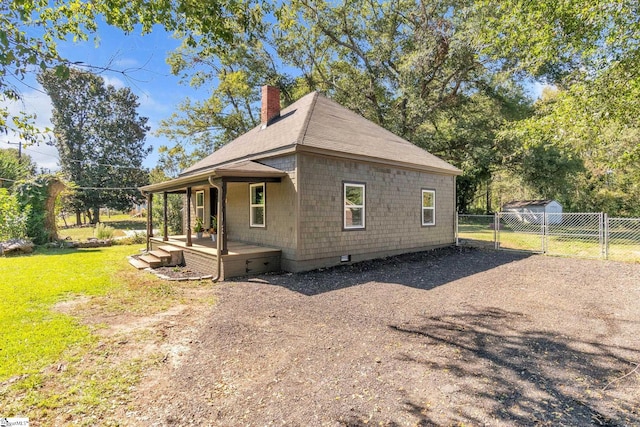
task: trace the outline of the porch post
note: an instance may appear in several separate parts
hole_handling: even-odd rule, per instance
[[[150,249],[150,242],[151,218],[149,212],[150,212],[151,200],[151,193],[146,194],[147,211],[146,226],[146,250],[149,251]]]
[[[226,227],[226,214],[227,192],[227,182],[223,178],[221,187],[222,191],[219,197],[221,197],[221,212],[218,214],[221,216],[221,220],[218,225],[220,234],[219,238],[222,238],[222,242],[221,254],[224,255],[228,254],[227,238]]]
[[[185,209],[186,211],[186,220],[187,224],[186,231],[186,246],[192,246],[192,239],[191,232],[192,234],[191,223],[191,204],[192,188],[188,186],[187,191],[187,201]]]
[[[167,212],[168,201],[167,200],[167,191],[163,192],[163,241],[168,241],[168,237]]]
[[[153,193],[149,193],[148,198],[147,219],[148,217],[148,235],[149,237],[153,237],[153,228],[152,223],[153,225],[152,216],[152,209],[153,197]]]

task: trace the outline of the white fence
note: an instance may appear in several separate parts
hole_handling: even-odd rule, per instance
[[[458,245],[488,246],[496,249],[526,251],[553,255],[592,258],[600,258],[627,261],[640,262],[640,218],[610,218],[604,213],[564,213],[544,214],[543,221],[528,221],[518,213],[500,212],[493,215],[458,215],[456,239]]]

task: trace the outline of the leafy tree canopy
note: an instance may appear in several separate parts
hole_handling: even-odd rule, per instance
[[[238,25],[247,29],[261,21],[261,8],[250,0],[213,0],[203,1],[181,0],[169,2],[164,0],[135,1],[123,0],[10,0],[0,2],[0,79],[0,101],[20,100],[19,81],[35,68],[44,71],[51,68],[70,66],[69,62],[58,53],[57,44],[60,40],[87,40],[97,29],[99,18],[126,32],[140,31],[147,34],[157,25],[181,35],[189,45],[204,44],[231,43]],[[27,141],[38,140],[38,133],[33,124],[33,116],[25,113],[13,117],[5,107],[0,112],[0,132],[14,131],[18,136]]]
[[[29,155],[19,154],[17,149],[9,148],[11,149],[0,149],[0,187],[10,188],[16,181],[26,179],[34,175],[36,171],[36,166]]]
[[[65,73],[58,73],[52,70],[39,74],[39,80],[52,100],[55,144],[60,156],[60,166],[67,179],[78,186],[74,199],[74,205],[77,212],[91,209],[89,217],[93,223],[99,222],[99,207],[107,207],[122,210],[143,199],[136,187],[148,183],[148,174],[141,163],[152,148],[143,146],[148,127],[147,118],[137,116],[138,98],[128,88],[116,89],[112,85],[105,86],[103,79],[98,75],[67,68]]]

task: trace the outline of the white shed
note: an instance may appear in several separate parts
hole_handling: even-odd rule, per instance
[[[502,210],[504,212],[513,213],[521,222],[536,224],[542,224],[544,220],[544,214],[548,214],[547,219],[547,224],[558,224],[562,223],[562,205],[554,200],[528,200],[524,201],[513,201],[503,205]]]

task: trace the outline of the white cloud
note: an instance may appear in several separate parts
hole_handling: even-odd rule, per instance
[[[116,77],[106,75],[102,74],[101,76],[104,80],[106,85],[110,85],[117,89],[122,89],[122,88],[126,87],[125,83],[120,79]]]
[[[17,102],[0,101],[0,108],[7,108],[11,115],[17,115],[23,111],[28,114],[36,115],[35,125],[40,131],[44,132],[53,127],[51,123],[51,114],[52,106],[49,98],[43,91],[35,90],[28,92],[22,93],[22,100]],[[54,171],[59,169],[58,162],[58,153],[55,147],[44,144],[33,146],[23,147],[23,152],[29,155],[39,168]],[[19,138],[15,133],[9,131],[9,134],[0,134],[0,148],[18,148]]]

